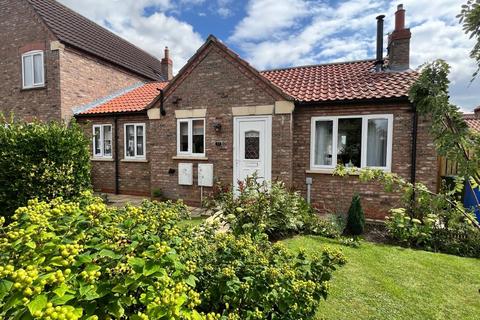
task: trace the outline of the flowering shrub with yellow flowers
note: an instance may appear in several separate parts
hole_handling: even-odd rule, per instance
[[[203,230],[195,232],[189,247],[190,259],[196,266],[194,273],[197,280],[197,290],[200,294],[201,303],[199,309],[204,312],[213,312],[221,315],[230,320],[257,319],[280,319],[285,320],[312,319],[321,300],[327,297],[329,286],[329,281],[334,270],[345,263],[345,259],[340,252],[327,249],[319,252],[318,256],[308,257],[302,252],[295,254],[291,253],[280,243],[272,243],[268,241],[267,235],[253,235],[249,234],[237,235],[230,233],[214,233],[202,225]]]
[[[146,201],[139,207],[110,208],[105,205],[100,198],[93,197],[90,192],[86,192],[74,202],[58,198],[48,202],[30,200],[27,206],[18,208],[7,226],[0,220],[0,319],[163,319],[174,320],[307,319],[313,315],[320,299],[326,297],[331,272],[345,261],[339,253],[326,251],[316,258],[307,258],[304,254],[292,255],[279,245],[268,242],[265,236],[238,236],[218,233],[213,226],[202,226],[194,229],[177,224],[189,213],[183,204],[168,202],[163,203]]]
[[[58,198],[48,203],[31,200],[27,206],[17,209],[10,224],[0,227],[0,319],[105,319],[118,318],[141,319],[211,319],[219,315],[198,312],[196,308],[200,304],[199,295],[195,288],[196,280],[187,264],[183,263],[173,244],[180,241],[179,235],[180,231],[176,224],[186,209],[182,204],[145,202],[141,207],[128,206],[122,209],[108,208],[101,200],[86,192],[79,202],[65,202]]]

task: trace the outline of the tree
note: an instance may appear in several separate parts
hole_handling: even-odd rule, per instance
[[[462,5],[461,13],[457,16],[460,20],[460,23],[463,24],[463,29],[466,34],[470,35],[470,38],[475,38],[476,43],[470,53],[470,57],[476,60],[478,67],[473,76],[474,79],[480,71],[480,0],[468,0],[466,4]]]
[[[360,196],[357,194],[355,194],[352,199],[351,205],[348,212],[347,222],[345,230],[346,233],[352,235],[359,235],[363,233],[365,224],[365,218],[363,210],[361,206]]]
[[[459,180],[457,178],[458,183],[465,181],[471,184],[472,190],[480,185],[480,134],[470,129],[464,120],[463,115],[458,106],[451,104],[449,100],[449,81],[448,76],[450,68],[448,64],[442,60],[438,60],[423,66],[422,71],[418,79],[411,88],[409,94],[410,100],[416,107],[419,115],[426,117],[431,120],[430,133],[432,136],[438,154],[457,163]],[[479,199],[476,199],[477,207],[480,207]],[[478,224],[473,221],[476,227],[480,228]]]

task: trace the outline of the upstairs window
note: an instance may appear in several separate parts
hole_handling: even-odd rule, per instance
[[[112,157],[112,126],[107,124],[108,125],[93,125],[93,156],[97,158],[101,157],[110,158]]]
[[[205,156],[205,119],[179,119],[177,123],[177,155],[196,156]]]
[[[125,124],[125,159],[146,159],[146,154],[145,149],[146,143],[145,124]]]
[[[316,117],[312,118],[311,135],[311,169],[332,169],[339,165],[361,168],[368,167],[382,169],[389,171],[391,169],[392,147],[393,119],[393,115],[367,115],[365,116]]]
[[[43,51],[32,51],[26,53],[22,55],[22,87],[25,89],[38,87],[42,87],[45,83],[44,78],[44,56]]]

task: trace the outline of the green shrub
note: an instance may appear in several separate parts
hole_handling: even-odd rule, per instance
[[[217,195],[213,202],[213,206],[222,214],[225,220],[229,225],[234,234],[242,234],[246,233],[257,234],[266,233],[272,239],[277,239],[292,234],[305,232],[308,233],[320,232],[329,228],[327,224],[320,225],[318,216],[314,210],[298,192],[292,192],[288,191],[282,182],[273,182],[269,185],[265,182],[259,183],[255,175],[239,183],[237,195],[233,190],[227,190]]]
[[[89,143],[79,126],[73,123],[69,126],[53,122],[48,124],[42,123],[2,123],[0,118],[0,184],[0,214],[9,220],[15,209],[26,204],[29,199],[35,198],[46,200],[58,197],[71,198],[79,195],[81,191],[90,188],[90,164],[88,147]]]
[[[231,233],[220,233],[213,236],[199,236],[193,240],[193,250],[188,250],[194,253],[192,259],[196,263],[197,271],[194,275],[198,278],[197,289],[201,294],[202,303],[199,308],[204,312],[211,311],[224,315],[228,315],[228,319],[280,319],[285,320],[312,319],[321,300],[327,297],[331,275],[338,265],[343,265],[345,261],[342,255],[337,251],[325,250],[317,256],[307,258],[304,252],[294,255],[288,252],[280,242],[273,244],[268,241],[266,235],[255,237],[249,234],[236,236]]]
[[[347,222],[345,230],[346,233],[352,235],[360,235],[364,232],[365,222],[365,218],[363,210],[361,206],[360,196],[357,194],[355,194],[352,199],[351,205],[349,209],[347,218]]]
[[[292,256],[279,246],[272,246],[264,237],[253,238],[249,236],[236,237],[231,234],[216,234],[213,228],[203,226],[195,231],[179,228],[178,223],[187,212],[186,207],[180,203],[146,201],[140,207],[110,208],[86,191],[76,202],[64,202],[59,198],[46,203],[30,199],[28,206],[17,209],[10,225],[0,227],[0,319],[106,319],[110,318],[184,320],[287,319],[307,319],[313,315],[319,299],[326,297],[331,272],[345,261],[338,252],[326,251],[316,258],[306,259],[304,255]]]
[[[403,207],[391,209],[386,224],[389,236],[395,241],[403,245],[433,251],[472,257],[480,257],[480,229],[474,225],[477,223],[473,214],[465,209],[457,197],[458,191],[463,188],[463,179],[455,179],[455,188],[443,188],[436,194],[430,191],[426,186],[421,183],[412,184],[401,177],[395,174],[376,169],[349,169],[342,167],[338,167],[335,173],[342,176],[352,174],[359,174],[360,181],[375,181],[382,184],[387,192],[398,192]]]

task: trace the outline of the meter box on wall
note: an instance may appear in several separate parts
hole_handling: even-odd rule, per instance
[[[213,164],[198,164],[198,185],[201,186],[209,187],[213,187]]]
[[[178,166],[178,181],[179,185],[193,185],[193,163],[179,163]]]

